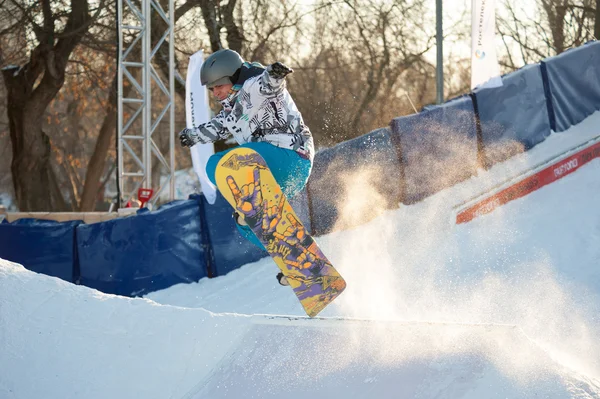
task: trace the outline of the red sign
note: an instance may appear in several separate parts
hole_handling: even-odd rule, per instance
[[[524,179],[517,183],[473,205],[457,214],[456,219],[456,224],[465,223],[481,215],[489,213],[498,207],[515,199],[520,198],[573,172],[592,159],[600,157],[600,142],[582,150],[575,154],[541,170],[537,173]]]
[[[153,193],[153,189],[139,188],[138,191],[138,198],[141,202],[141,204],[140,208],[142,208],[145,206],[146,202],[152,198]]]

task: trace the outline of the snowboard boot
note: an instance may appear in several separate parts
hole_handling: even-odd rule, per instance
[[[279,272],[276,277],[280,285],[285,286],[289,286],[289,281],[288,283],[287,279],[282,272]]]
[[[233,212],[233,218],[237,225],[242,226],[247,226],[247,223],[246,223],[244,218],[237,212]]]

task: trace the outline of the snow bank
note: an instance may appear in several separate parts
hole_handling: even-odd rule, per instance
[[[0,345],[2,352],[0,363],[0,398],[163,398],[178,397],[200,379],[209,374],[213,367],[243,336],[248,327],[247,316],[221,316],[202,309],[189,309],[160,305],[147,299],[136,299],[107,295],[95,290],[73,285],[58,279],[31,272],[19,265],[0,259]]]

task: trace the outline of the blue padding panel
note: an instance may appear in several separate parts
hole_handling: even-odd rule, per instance
[[[600,109],[600,42],[595,41],[574,49],[569,50],[555,57],[549,58],[542,62],[542,66],[545,70],[554,116],[552,129],[561,132],[578,123],[596,111]]]
[[[430,195],[472,176],[477,166],[477,140],[475,116],[472,101],[469,96],[463,96],[438,106],[429,106],[418,114],[392,119],[392,133],[399,146],[404,172],[404,203],[409,204],[417,202]]]
[[[20,219],[10,223],[0,223],[0,258],[19,263],[30,270],[63,279],[73,283],[78,277],[77,255],[75,249],[75,229],[82,221],[59,222],[35,219]]]
[[[308,195],[307,186],[303,190],[297,193],[295,197],[289,199],[289,203],[294,210],[307,231],[312,234],[312,226],[310,218],[309,200]]]
[[[495,88],[482,88],[474,90],[480,117],[485,158],[488,166],[495,163],[503,161],[520,152],[528,150],[544,140],[550,133],[550,124],[540,65],[536,64],[526,66],[519,70],[502,77],[503,86]]]
[[[320,235],[338,229],[348,228],[361,224],[378,215],[380,210],[397,207],[401,197],[401,171],[396,149],[392,142],[388,128],[382,128],[317,153],[308,186],[308,192],[312,209],[312,231],[314,235]],[[354,207],[343,214],[343,209],[350,202]]]
[[[233,209],[220,193],[218,193],[216,202],[212,205],[208,204],[203,196],[189,196],[198,201],[203,201],[203,207],[206,225],[209,232],[210,245],[212,246],[213,264],[213,276],[221,276],[248,263],[256,261],[264,257],[269,256],[265,251],[256,247],[239,234],[232,217]],[[276,267],[274,264],[274,271],[276,274]]]
[[[107,293],[131,296],[143,295],[179,283],[188,283],[197,281],[207,275],[204,253],[201,236],[200,210],[196,201],[187,200],[172,202],[164,205],[155,211],[140,210],[137,215],[94,224],[77,226],[77,239],[81,273],[81,283]]]

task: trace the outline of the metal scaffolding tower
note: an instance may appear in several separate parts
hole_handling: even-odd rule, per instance
[[[174,199],[174,169],[175,165],[174,148],[174,11],[173,0],[118,0],[118,150],[118,181],[120,206],[137,197],[139,189],[153,189],[153,194],[149,202],[154,205],[168,186],[170,200]],[[160,75],[155,68],[156,62],[168,63],[168,84],[164,83]],[[166,54],[164,46],[168,46],[168,61]]]

